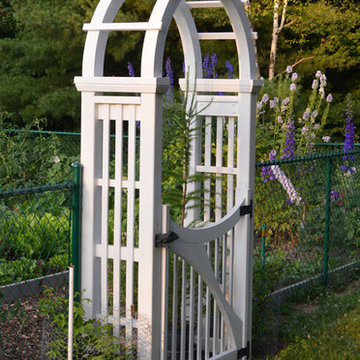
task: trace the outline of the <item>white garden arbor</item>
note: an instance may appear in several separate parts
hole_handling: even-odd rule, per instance
[[[99,318],[114,325],[114,332],[132,339],[137,345],[137,357],[143,359],[239,359],[247,356],[251,337],[252,223],[251,217],[254,186],[256,96],[260,81],[256,80],[256,65],[252,33],[241,0],[204,1],[156,0],[148,22],[128,23],[113,23],[114,19],[125,0],[100,0],[91,22],[84,25],[84,30],[88,32],[84,52],[82,77],[75,77],[76,88],[82,93],[81,160],[84,167],[83,193],[81,286],[91,303],[85,303],[87,316]],[[192,146],[191,173],[205,173],[204,181],[192,184],[189,190],[200,189],[205,200],[188,212],[187,223],[203,214],[203,226],[193,229],[184,228],[169,220],[168,208],[161,203],[162,101],[170,80],[163,77],[163,55],[168,29],[174,17],[181,37],[191,93],[195,96],[199,109],[206,107],[193,126],[204,124],[202,133],[195,137]],[[105,52],[109,31],[145,31],[140,77],[103,77]],[[239,59],[239,79],[202,79],[200,40],[234,39]],[[198,33],[190,8],[224,7],[234,30],[230,33]],[[186,82],[182,79],[179,85],[185,90]],[[110,145],[115,136],[115,147]]]

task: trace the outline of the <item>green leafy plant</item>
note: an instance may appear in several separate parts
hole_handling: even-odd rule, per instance
[[[136,347],[133,341],[122,336],[118,337],[113,335],[113,326],[110,324],[104,324],[99,320],[85,318],[85,314],[82,305],[76,301],[74,303],[74,327],[73,358],[78,360],[90,358],[96,360],[117,360],[134,359]],[[47,345],[46,354],[50,359],[64,360],[67,359],[67,352],[68,312],[68,299],[54,295],[54,290],[50,288],[44,291],[44,296],[40,301],[40,312],[49,321],[49,330],[51,335]]]

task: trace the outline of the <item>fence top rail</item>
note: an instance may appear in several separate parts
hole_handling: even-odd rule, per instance
[[[69,136],[75,136],[80,137],[82,133],[74,132],[52,131],[42,130],[34,130],[16,129],[3,129],[2,131],[6,133],[22,133],[27,132],[32,134],[41,135],[50,135]],[[115,134],[110,134],[110,138],[115,138]],[[122,138],[128,138],[128,135],[124,134]],[[138,134],[135,138],[139,138]]]
[[[2,191],[0,188],[0,199],[3,198],[8,198],[14,196],[23,195],[31,193],[40,193],[62,189],[69,189],[73,187],[75,185],[68,181],[66,182],[56,184],[40,186],[28,187],[11,190]]]
[[[318,146],[331,147],[331,146],[335,147],[336,146],[343,146],[344,144],[344,142],[329,142],[327,143],[316,143],[313,145]],[[360,146],[360,143],[354,143],[355,148]]]
[[[291,158],[275,160],[276,161],[270,161],[258,162],[255,164],[256,168],[265,166],[278,165],[284,164],[287,163],[291,163],[309,161],[321,159],[326,159],[339,157],[347,155],[351,155],[360,154],[360,150],[359,149],[355,149],[350,151],[337,150],[329,152],[308,155],[300,157]]]
[[[36,130],[16,129],[3,129],[2,131],[10,133],[19,133],[28,132],[33,134],[44,135],[63,135],[76,136],[80,136],[81,134],[77,132],[70,132],[56,131]]]

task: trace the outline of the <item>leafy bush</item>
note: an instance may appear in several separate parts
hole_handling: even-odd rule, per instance
[[[100,320],[90,319],[85,319],[84,311],[80,303],[76,301],[74,303],[74,325],[73,360],[80,360],[90,358],[96,360],[118,360],[133,359],[135,356],[135,346],[133,342],[123,336],[118,337],[113,335],[113,326],[110,324],[103,325]],[[68,317],[68,299],[61,297],[54,297],[53,289],[47,289],[44,294],[46,296],[40,300],[40,310],[43,316],[47,318],[50,323],[49,328],[51,333],[50,340],[47,345],[46,353],[48,358],[58,360],[67,359]]]

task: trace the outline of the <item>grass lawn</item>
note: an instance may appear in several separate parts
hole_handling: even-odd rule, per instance
[[[324,295],[307,304],[295,305],[290,305],[285,313],[280,331],[281,340],[286,344],[284,349],[276,356],[266,358],[269,360],[288,360],[334,360],[343,359],[360,360],[360,279],[350,285],[347,289],[341,292],[332,292]]]

